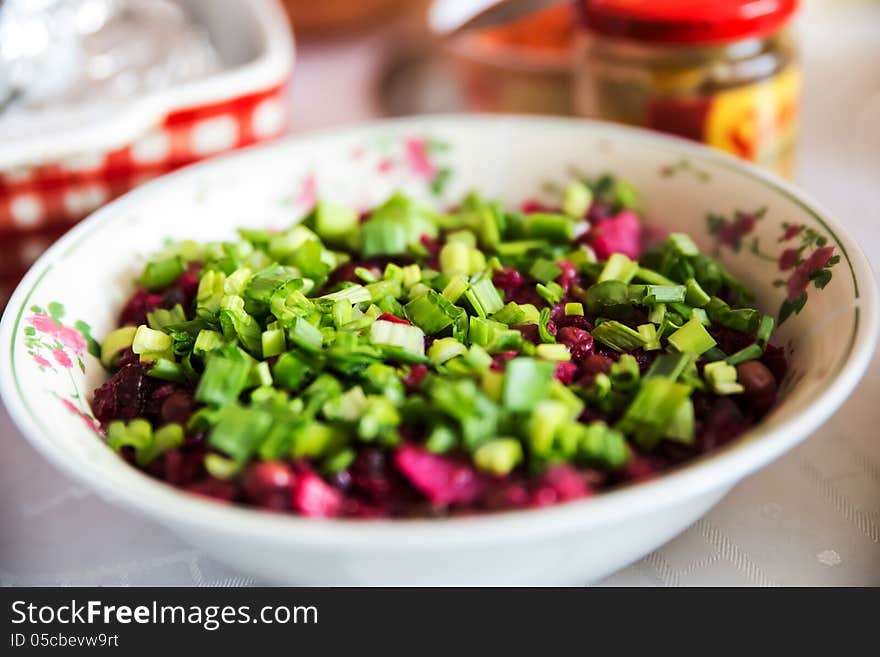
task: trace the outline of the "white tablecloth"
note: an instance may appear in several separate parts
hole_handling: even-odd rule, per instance
[[[801,446],[742,483],[712,511],[676,539],[603,582],[614,585],[880,585],[880,357],[875,357],[873,366],[857,390],[835,417]],[[245,585],[259,583],[192,550],[161,527],[110,506],[60,475],[31,449],[0,406],[0,585]],[[831,14],[812,12],[803,23],[806,66],[804,120],[799,182],[842,219],[859,240],[876,268],[880,268],[880,10],[856,6]],[[344,44],[307,46],[301,50],[293,101],[298,130],[371,117],[382,111],[370,84],[377,70],[376,38],[364,37]],[[336,97],[350,99],[344,103],[319,101]]]

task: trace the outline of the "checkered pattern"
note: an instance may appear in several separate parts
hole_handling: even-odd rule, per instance
[[[4,307],[17,282],[37,257],[75,223],[100,206],[140,184],[172,170],[208,157],[279,136],[287,127],[283,84],[264,91],[213,104],[178,110],[169,114],[152,130],[126,146],[109,152],[83,153],[64,161],[24,169],[0,171],[0,311]]]
[[[109,152],[85,152],[64,161],[23,169],[0,172],[0,244],[5,248],[10,234],[72,223],[82,218],[98,207],[145,181],[179,167],[207,157],[278,136],[286,128],[286,114],[283,101],[283,85],[264,91],[213,104],[178,110],[169,114],[152,130],[126,146]]]

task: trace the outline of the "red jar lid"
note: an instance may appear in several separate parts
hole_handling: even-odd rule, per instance
[[[580,0],[586,27],[591,31],[603,35],[653,43],[706,44],[767,36],[782,28],[797,9],[798,0]]]

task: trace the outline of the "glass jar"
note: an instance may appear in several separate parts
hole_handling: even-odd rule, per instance
[[[659,130],[700,141],[791,177],[793,169],[801,81],[794,40],[788,25],[798,5],[794,0],[582,0],[583,34],[579,40],[575,84],[576,113]]]

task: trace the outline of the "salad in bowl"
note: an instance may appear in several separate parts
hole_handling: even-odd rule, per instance
[[[0,325],[0,387],[4,403],[25,437],[56,467],[108,501],[144,515],[215,558],[271,582],[306,584],[569,584],[597,579],[648,553],[693,523],[740,481],[808,436],[843,403],[870,363],[878,326],[876,284],[865,257],[837,221],[791,185],[732,158],[684,141],[633,129],[579,120],[493,116],[455,116],[388,121],[298,137],[204,163],[149,184],[100,210],[68,233],[37,262],[12,297]]]
[[[646,478],[734,440],[771,410],[787,367],[783,348],[769,343],[775,320],[753,308],[753,294],[717,260],[703,254],[686,233],[650,238],[643,234],[637,189],[605,174],[592,181],[574,180],[564,190],[558,208],[530,200],[514,211],[471,191],[452,209],[442,212],[399,193],[365,212],[320,199],[301,222],[282,230],[242,228],[236,241],[175,241],[150,257],[119,317],[119,326],[104,337],[99,358],[113,376],[94,391],[92,409],[111,448],[145,472],[198,495],[308,516],[367,518],[449,514],[546,506]],[[840,258],[822,246],[809,257],[825,272]]]

